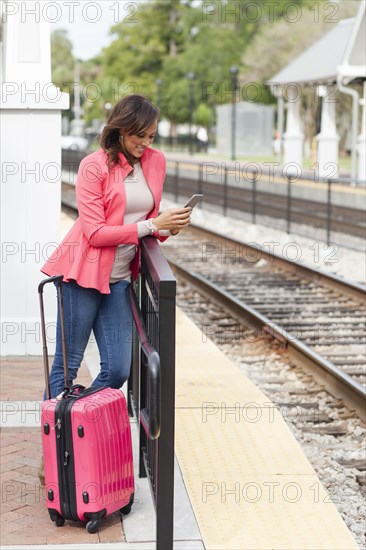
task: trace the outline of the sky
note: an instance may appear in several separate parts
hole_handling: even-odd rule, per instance
[[[86,60],[95,56],[113,40],[113,35],[109,35],[110,28],[121,21],[127,28],[132,24],[138,22],[139,12],[143,3],[150,0],[44,0],[36,3],[42,6],[43,15],[50,23],[51,31],[55,29],[64,29],[68,31],[68,36],[72,43],[74,56],[79,59]],[[334,4],[339,1],[346,2],[351,0],[332,0],[325,3],[322,16],[331,16],[330,8],[334,10]],[[200,5],[200,0],[195,0],[194,5]],[[25,2],[17,0],[21,4],[25,6]],[[219,4],[219,2],[212,2],[212,4]]]
[[[68,36],[72,43],[74,56],[79,59],[86,60],[96,55],[113,40],[113,35],[109,35],[110,27],[120,22],[128,26],[138,21],[139,10],[142,4],[148,0],[99,0],[95,1],[87,0],[59,0],[53,1],[43,0],[44,5],[48,7],[45,13],[46,17],[50,22],[51,31],[55,29],[64,29],[68,31]],[[199,0],[192,4],[200,5]]]
[[[68,36],[73,45],[73,52],[75,57],[84,60],[91,58],[98,54],[102,48],[108,45],[112,41],[113,36],[109,34],[110,27],[121,21],[125,24],[129,25],[138,19],[138,13],[141,2],[128,0],[101,0],[97,1],[81,0],[75,0],[67,1],[59,0],[56,2],[48,2],[49,7],[47,12],[45,12],[46,17],[50,22],[51,32],[56,29],[64,29],[68,31]],[[57,3],[57,9],[54,7]]]

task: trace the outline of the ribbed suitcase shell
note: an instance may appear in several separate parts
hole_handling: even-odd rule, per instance
[[[104,517],[129,504],[131,496],[134,492],[134,481],[132,448],[130,424],[124,394],[119,390],[105,388],[95,393],[75,400],[71,410],[71,422],[77,517],[84,522],[89,520],[84,514],[97,513],[105,509]],[[47,508],[57,510],[62,517],[59,482],[59,469],[66,466],[58,464],[56,440],[58,429],[55,423],[55,410],[58,402],[55,398],[42,402],[42,439],[44,458]],[[88,496],[88,502],[85,502],[85,492]]]

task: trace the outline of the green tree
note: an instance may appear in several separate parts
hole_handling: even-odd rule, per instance
[[[51,58],[52,78],[54,83],[61,88],[62,91],[68,91],[66,83],[72,82],[74,77],[74,57],[72,51],[72,44],[67,35],[67,30],[54,30],[51,35]]]
[[[212,111],[207,103],[200,103],[197,108],[195,112],[195,116],[194,121],[196,124],[201,125],[207,128],[209,127],[212,121]]]
[[[141,5],[137,17],[138,21],[133,25],[123,22],[111,28],[111,32],[117,36],[110,46],[104,49],[101,56],[104,69],[103,74],[114,88],[120,92],[119,97],[115,97],[115,101],[124,95],[136,91],[143,93],[157,102],[162,109],[162,115],[174,122],[180,122],[188,119],[185,96],[185,71],[189,72],[189,65],[182,68],[180,60],[190,36],[194,21],[199,21],[201,14],[200,9],[192,7],[192,0],[155,0]],[[162,79],[162,95],[158,98],[157,79]]]
[[[322,0],[316,4],[308,3],[301,6],[301,18],[295,23],[291,23],[291,17],[281,17],[270,25],[264,25],[255,36],[241,58],[241,81],[246,82],[264,82],[268,80],[321,37],[329,31],[342,19],[355,15],[359,6],[359,0],[350,0],[329,6],[328,2]],[[329,7],[337,11],[330,12]],[[314,10],[315,5],[320,13]],[[275,44],[275,48],[270,47]]]
[[[353,16],[357,13],[359,6],[359,0],[346,0],[336,4],[327,2],[309,3],[304,4],[301,9],[301,19],[295,23],[291,23],[291,16],[280,18],[272,24],[263,27],[255,36],[250,45],[245,51],[241,60],[241,70],[239,76],[240,87],[243,91],[250,83],[254,83],[259,91],[260,101],[274,102],[275,100],[265,82],[271,78],[300,54],[333,28],[340,20]],[[314,87],[310,88],[305,86],[302,93],[302,103],[305,138],[310,144],[317,131],[316,120],[319,105],[314,92]],[[349,98],[341,94],[337,94],[337,101],[338,121],[341,112],[348,108]],[[270,49],[270,44],[275,44],[276,48]]]
[[[236,66],[239,70],[239,82],[244,82],[250,72],[258,69],[255,80],[262,89],[262,101],[272,101],[263,84],[263,74],[267,70],[266,59],[272,57],[265,39],[260,42],[260,36],[275,28],[276,22],[284,19],[284,12],[289,20],[309,0],[230,0],[212,3],[189,0],[152,0],[140,4],[134,23],[124,21],[112,27],[111,31],[117,38],[94,59],[81,64],[81,81],[88,90],[94,81],[100,86],[101,97],[92,94],[84,98],[85,115],[88,119],[104,116],[104,104],[115,102],[128,93],[141,92],[158,102],[164,118],[168,119],[174,124],[188,121],[190,114],[192,83],[186,76],[194,72],[193,91],[194,119],[202,119],[202,104],[206,105],[204,120],[209,119],[208,112],[212,113],[214,105],[231,101],[233,90],[231,67]],[[277,48],[283,51],[281,39],[274,33]],[[69,59],[66,69],[70,72],[70,50],[64,59]],[[286,38],[287,50],[291,50],[292,45]],[[61,32],[63,40],[63,52],[67,44]],[[291,30],[298,27],[297,23],[291,25]],[[158,88],[157,80],[163,82]],[[207,11],[210,4],[214,9]],[[297,34],[292,33],[292,41]],[[59,81],[66,77],[62,74]],[[70,73],[66,79],[70,81]]]
[[[115,99],[112,86],[108,79],[103,76],[102,58],[98,56],[88,61],[78,61],[79,73],[76,73],[76,60],[73,54],[73,46],[67,35],[67,30],[56,30],[51,33],[51,58],[52,80],[61,90],[70,94],[70,108],[65,114],[70,120],[74,118],[73,105],[74,107],[75,85],[76,82],[80,87],[80,96],[84,119],[88,122],[95,118],[104,118],[103,106],[107,102],[113,103]]]
[[[67,35],[67,31],[62,29],[56,30],[51,33],[51,63],[52,79],[53,83],[61,89],[61,91],[66,92],[70,94],[70,109],[62,114],[71,120],[73,117],[72,107],[74,98],[73,87],[72,83],[74,82],[74,59],[72,49],[72,44]]]
[[[158,0],[141,5],[138,14],[138,21],[134,24],[127,25],[124,21],[112,27],[111,32],[117,36],[110,46],[104,49],[102,55],[106,75],[117,79],[122,83],[127,81],[143,83],[148,86],[147,94],[155,89],[155,79],[161,70],[165,57],[175,57],[181,52],[184,40],[184,35],[182,25],[182,12],[190,8],[189,4],[180,2],[176,0]]]

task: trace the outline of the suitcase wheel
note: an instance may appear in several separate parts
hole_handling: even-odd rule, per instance
[[[65,520],[58,512],[54,510],[55,511],[50,512],[50,518],[58,528],[59,527],[64,526]]]
[[[88,533],[94,533],[98,532],[99,528],[101,524],[101,519],[98,519],[94,520],[90,520],[86,525],[86,529]]]
[[[120,514],[126,515],[130,513],[134,500],[134,493],[132,493],[129,503],[118,511],[120,511]]]
[[[54,522],[57,527],[61,527],[63,526],[65,522],[64,518],[62,518],[61,516],[57,518],[55,518]]]

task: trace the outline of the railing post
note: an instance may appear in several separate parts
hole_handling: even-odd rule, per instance
[[[331,221],[331,181],[329,178],[327,181],[327,205],[326,226],[326,241],[328,246],[330,245],[330,241]]]
[[[134,324],[133,323],[132,339],[132,354],[130,375],[128,379],[127,385],[128,405],[128,409],[130,416],[136,415],[138,419],[140,408],[139,398],[140,376],[140,349],[138,335]],[[138,301],[140,303],[140,282],[138,279],[133,285],[134,291]]]
[[[228,187],[227,174],[227,167],[225,162],[224,174],[224,178],[223,191],[224,191],[223,196],[223,215],[226,216],[227,214],[227,191]]]
[[[146,405],[147,396],[146,393],[146,372],[144,358],[139,346],[138,352],[139,356],[139,387],[138,402],[139,402],[137,419],[139,420],[141,411]],[[138,469],[140,478],[148,477],[148,472],[146,469],[144,452],[146,453],[148,442],[147,436],[140,421],[138,424],[139,430],[139,462]],[[144,274],[142,273],[139,281],[140,291],[140,305],[143,318],[146,319],[146,305],[144,288],[145,282]]]
[[[288,175],[287,178],[288,183],[287,188],[287,230],[286,230],[288,234],[290,233],[291,225],[291,214],[292,198],[291,194],[292,188],[291,190],[292,184],[292,179],[291,175]]]
[[[256,204],[257,192],[257,188],[256,184],[257,180],[255,174],[256,173],[253,173],[252,180],[252,223],[255,224],[256,222]]]
[[[157,514],[157,550],[165,550],[173,547],[174,511],[174,428],[175,394],[175,323],[175,280],[173,285],[169,283],[160,286],[159,308],[160,318],[159,342],[160,358],[162,367],[161,386],[161,433],[158,443],[158,468],[157,475],[159,483],[156,506]]]
[[[202,194],[203,181],[203,164],[201,163],[199,163],[198,168],[198,193],[201,194]],[[202,208],[202,200],[199,204],[199,207]]]
[[[179,161],[176,161],[175,164],[175,174],[174,181],[175,197],[175,201],[178,202],[179,198]]]

